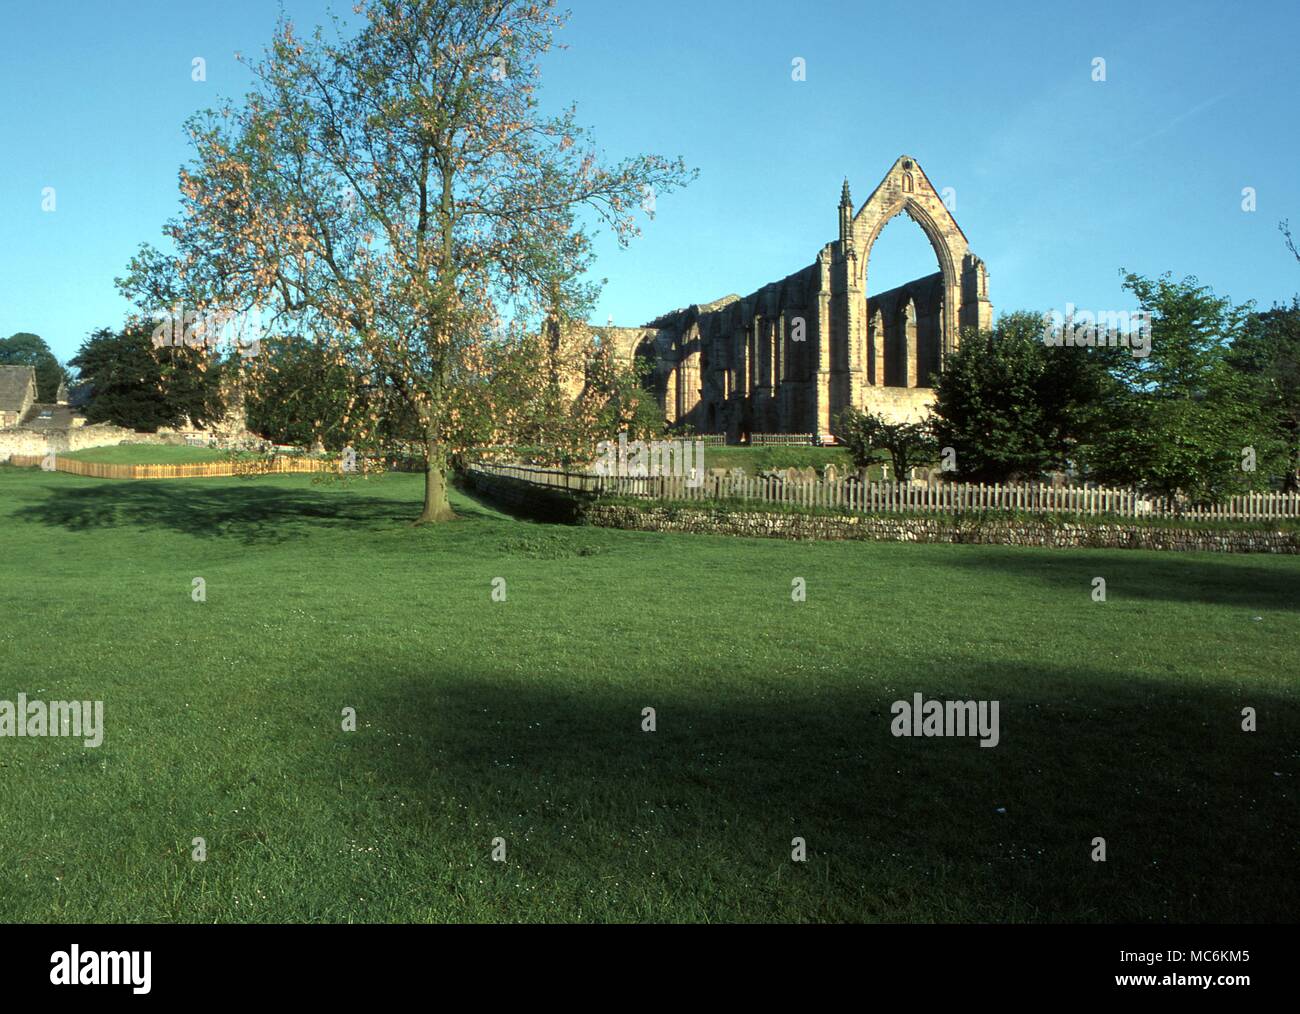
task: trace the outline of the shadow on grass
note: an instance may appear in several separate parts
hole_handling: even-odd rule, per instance
[[[539,512],[523,504],[514,504],[486,494],[465,483],[459,483],[454,486],[453,505],[459,515],[488,517],[498,520],[508,520],[539,528],[571,527],[573,521],[546,511]],[[466,510],[462,509],[462,504],[473,504],[473,508]]]
[[[689,691],[598,684],[577,692],[499,672],[394,674],[380,668],[356,674],[354,703],[376,728],[334,740],[339,784],[356,779],[418,803],[434,839],[464,841],[482,857],[496,835],[508,841],[512,863],[544,896],[502,901],[501,919],[539,919],[543,902],[552,918],[695,920],[1245,922],[1290,920],[1299,905],[1300,812],[1295,803],[1300,728],[1296,698],[1142,679],[1118,671],[992,665],[960,667],[927,679],[900,679],[894,672],[854,691],[748,685],[736,672]],[[896,738],[890,733],[891,704],[919,690],[929,699],[998,699],[1001,743],[990,750],[971,738]],[[1258,708],[1260,732],[1240,731],[1241,707]],[[791,842],[806,838],[809,862],[791,863]],[[1108,862],[1090,859],[1095,836],[1107,839]],[[641,731],[644,707],[656,708],[657,732]]]
[[[277,543],[307,535],[314,525],[331,524],[351,526],[410,522],[420,513],[417,501],[372,496],[357,488],[326,485],[303,488],[275,485],[264,479],[227,481],[205,479],[149,482],[105,482],[92,485],[50,486],[48,498],[13,512],[16,518],[75,531],[127,527],[170,530],[196,536],[234,538],[247,542]]]
[[[1300,610],[1300,560],[1289,556],[1283,566],[1261,567],[1248,555],[1177,552],[1159,553],[1116,550],[1100,555],[1101,550],[1009,549],[1002,552],[956,551],[936,559],[949,566],[995,572],[1017,580],[1051,586],[1058,590],[1090,592],[1094,577],[1105,578],[1108,598],[1116,601],[1141,599],[1210,604],[1257,610]]]

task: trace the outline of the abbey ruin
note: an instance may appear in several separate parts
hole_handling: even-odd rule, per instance
[[[641,328],[598,329],[626,358],[653,366],[651,385],[669,424],[687,424],[699,433],[726,434],[732,442],[751,432],[833,434],[839,411],[850,405],[897,420],[920,418],[930,410],[933,377],[957,344],[963,327],[991,328],[986,265],[970,251],[968,240],[915,159],[902,156],[855,214],[847,180],[839,204],[839,239],[824,245],[810,265],[743,298],[733,295],[665,314]],[[935,252],[940,271],[878,294],[868,294],[868,267],[872,248],[883,227],[899,213],[907,213],[926,234]]]

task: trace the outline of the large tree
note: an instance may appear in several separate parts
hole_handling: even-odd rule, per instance
[[[1121,350],[1097,346],[1051,346],[1045,342],[1044,315],[1021,311],[1002,316],[991,332],[968,332],[948,360],[936,385],[934,429],[939,448],[952,448],[956,453],[956,472],[963,480],[993,483],[1015,479],[1036,480],[1051,470],[1066,468],[1116,393],[1106,368]]]
[[[542,112],[537,95],[539,61],[564,19],[551,0],[370,0],[354,8],[366,18],[357,35],[318,30],[305,39],[283,21],[263,60],[255,65],[257,88],[244,101],[190,120],[196,159],[181,175],[183,215],[168,226],[175,252],[141,249],[122,285],[144,305],[167,306],[179,298],[201,307],[261,308],[274,325],[284,320],[367,375],[383,378],[383,397],[367,422],[377,429],[381,416],[410,418],[426,457],[426,490],[421,522],[450,518],[445,476],[452,457],[483,439],[485,413],[495,421],[520,407],[496,403],[493,388],[518,391],[516,384],[492,384],[491,370],[519,362],[498,347],[528,340],[545,322],[583,318],[597,287],[584,280],[592,258],[589,228],[605,223],[624,244],[636,233],[636,212],[690,178],[681,162],[646,155],[605,166],[570,108],[554,116]],[[532,390],[540,390],[547,378],[534,374]]]
[[[1102,482],[1140,487],[1165,496],[1183,496],[1195,502],[1215,502],[1230,494],[1266,486],[1266,472],[1242,468],[1246,450],[1269,445],[1270,433],[1264,408],[1252,394],[1249,376],[1231,363],[1228,350],[1241,334],[1248,312],[1190,277],[1175,281],[1170,275],[1150,278],[1129,273],[1123,286],[1132,292],[1142,310],[1151,314],[1150,354],[1143,358],[1120,356],[1112,362],[1112,374],[1123,384],[1124,396],[1092,432],[1086,456],[1090,472]]]
[[[1267,474],[1280,476],[1285,490],[1289,492],[1300,490],[1300,296],[1295,296],[1290,305],[1278,305],[1267,311],[1249,313],[1228,357],[1231,365],[1246,374],[1251,403],[1261,407],[1264,438],[1256,449],[1257,466]]]
[[[220,383],[224,372],[221,362],[207,353],[189,354],[188,349],[154,348],[152,323],[132,319],[118,332],[103,327],[90,335],[69,364],[79,371],[79,382],[89,387],[91,395],[84,412],[90,423],[109,422],[122,427],[146,432],[189,424],[199,426],[219,420],[226,410]]]

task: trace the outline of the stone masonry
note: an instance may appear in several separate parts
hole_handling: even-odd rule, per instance
[[[959,342],[962,328],[991,328],[992,315],[985,264],[970,251],[968,240],[916,160],[902,155],[855,214],[847,180],[840,199],[838,239],[823,246],[810,265],[743,298],[733,295],[665,314],[641,328],[599,328],[627,363],[638,360],[653,366],[652,388],[669,424],[689,424],[697,433],[726,434],[733,441],[750,432],[833,434],[839,411],[850,405],[897,420],[923,418],[932,403],[932,379]],[[906,212],[925,233],[935,252],[940,271],[883,293],[868,296],[868,266],[872,247],[887,221]]]
[[[594,503],[580,505],[579,519],[586,524],[629,530],[706,534],[794,540],[851,540],[1028,546],[1051,548],[1088,548],[1300,555],[1300,533],[1288,530],[1187,528],[1172,522],[1166,526],[1114,523],[1076,523],[1008,518],[915,517],[898,515],[825,515],[772,511],[743,512],[697,507]]]

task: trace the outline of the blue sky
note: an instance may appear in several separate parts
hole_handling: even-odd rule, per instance
[[[956,218],[988,268],[994,309],[1129,308],[1118,270],[1197,276],[1220,293],[1270,304],[1300,291],[1300,266],[1284,248],[1276,224],[1287,217],[1300,233],[1300,65],[1294,49],[1300,15],[1296,0],[1253,4],[1096,2],[899,3],[685,0],[636,5],[608,0],[572,0],[566,49],[547,60],[544,96],[557,106],[572,99],[609,157],[651,151],[683,157],[702,174],[688,190],[658,201],[658,216],[627,251],[603,238],[596,274],[609,280],[593,320],[634,326],[673,308],[751,290],[805,266],[835,233],[841,180],[847,175],[860,205],[899,154],[914,155],[937,187],[956,190]],[[141,241],[158,241],[160,226],[177,210],[176,171],[189,155],[181,125],[190,112],[244,92],[248,80],[234,53],[256,54],[270,37],[279,8],[266,0],[0,1],[0,273],[0,337],[21,330],[39,332],[65,360],[94,327],[119,324],[130,308],[112,285]],[[887,227],[871,257],[873,292],[936,269],[920,228],[900,217]],[[323,21],[326,2],[286,0],[285,8],[301,26]],[[207,82],[190,80],[195,55],[207,60]],[[791,60],[806,60],[807,80],[791,80]],[[1244,187],[1255,188],[1257,211],[1242,211]],[[1106,59],[1106,82],[1091,80],[1095,57]],[[45,187],[55,187],[56,211],[41,211]]]

